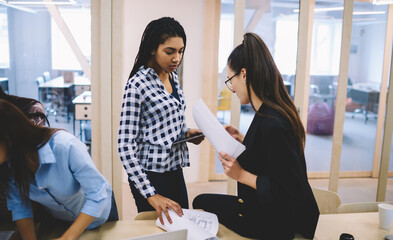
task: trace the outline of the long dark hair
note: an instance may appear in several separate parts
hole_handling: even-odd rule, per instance
[[[44,113],[40,112],[31,112],[30,110],[35,104],[39,103],[42,104],[40,102],[34,99],[22,97],[6,94],[0,85],[0,99],[6,100],[7,101],[13,104],[17,107],[30,119],[32,119],[39,118],[44,120],[49,127],[50,125],[49,121]]]
[[[184,30],[182,26],[174,18],[170,17],[162,17],[164,18],[157,19],[150,22],[145,29],[141,39],[139,50],[135,60],[133,68],[129,76],[129,78],[133,77],[142,65],[146,65],[152,57],[152,52],[157,50],[158,46],[163,43],[168,39],[172,37],[182,37],[184,44],[184,51],[186,47],[186,35]]]
[[[29,186],[30,182],[34,177],[34,172],[32,169],[32,165],[38,165],[38,149],[48,142],[53,134],[57,129],[36,126],[33,122],[29,120],[21,110],[14,105],[7,101],[0,99],[0,143],[5,144],[7,153],[7,162],[0,165],[0,191],[8,193],[8,184],[11,174],[13,175],[15,181],[15,185],[26,201],[29,197]]]
[[[246,69],[246,84],[249,98],[252,106],[258,115],[258,113],[251,99],[251,88],[259,99],[263,100],[263,103],[271,107],[280,113],[288,120],[292,127],[295,135],[298,139],[298,151],[304,151],[305,139],[305,131],[297,110],[284,85],[282,77],[266,45],[260,37],[253,33],[246,33],[244,36],[243,43],[236,47],[232,52],[228,58],[228,65],[234,72],[239,73],[243,67]]]

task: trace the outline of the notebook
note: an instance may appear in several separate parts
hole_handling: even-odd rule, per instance
[[[186,229],[182,229],[182,230],[173,231],[169,232],[165,232],[156,234],[148,235],[135,238],[124,239],[127,240],[186,240],[187,238],[187,231]]]

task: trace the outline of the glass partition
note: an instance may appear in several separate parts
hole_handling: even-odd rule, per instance
[[[332,150],[332,139],[334,120],[334,114],[337,82],[339,71],[342,31],[343,1],[317,1],[315,5],[313,26],[311,52],[310,71],[309,102],[306,131],[307,131],[305,151],[308,172],[318,172],[323,173],[318,177],[328,177],[330,169]]]
[[[91,117],[90,79],[85,76],[80,60],[90,62],[91,50],[91,31],[90,0],[76,0],[63,5],[53,4],[60,14],[57,17],[57,11],[50,13],[43,3],[30,4],[30,1],[15,3],[11,1],[4,5],[0,5],[0,75],[1,85],[9,94],[36,99],[43,103],[51,127],[64,129],[77,136],[89,146],[91,139],[90,121]],[[76,51],[80,51],[82,57],[77,58]],[[65,27],[60,23],[64,21]]]
[[[356,2],[354,3],[350,60],[349,64],[348,89],[345,110],[344,130],[344,135],[342,147],[341,164],[341,172],[358,172],[361,176],[372,170],[375,144],[379,102],[379,94],[381,86],[386,29],[387,11],[387,5],[375,5],[365,2]]]

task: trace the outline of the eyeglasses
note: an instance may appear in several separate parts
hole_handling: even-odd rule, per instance
[[[237,73],[235,74],[231,77],[226,80],[225,83],[229,90],[232,91],[232,78],[239,74],[240,73]]]

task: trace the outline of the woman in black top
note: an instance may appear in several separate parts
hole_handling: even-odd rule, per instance
[[[246,33],[244,37],[243,43],[234,49],[228,59],[228,79],[226,83],[229,89],[236,94],[242,104],[250,103],[256,113],[245,137],[233,126],[225,126],[226,130],[237,140],[246,146],[246,150],[236,159],[223,152],[218,153],[226,175],[238,181],[238,196],[233,196],[213,194],[203,194],[196,197],[193,202],[194,208],[216,213],[221,223],[243,236],[261,239],[292,239],[297,232],[308,238],[313,238],[318,220],[319,210],[307,179],[306,165],[304,155],[305,131],[295,106],[286,90],[281,76],[267,47],[260,37],[252,33]]]

